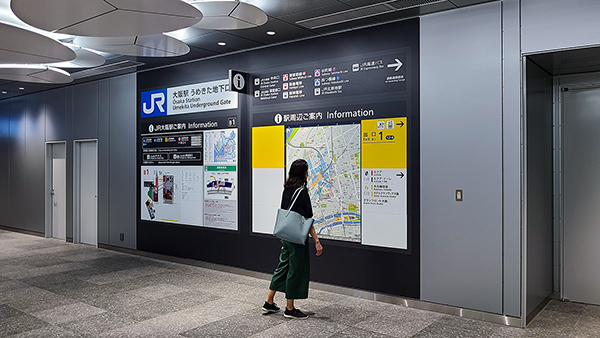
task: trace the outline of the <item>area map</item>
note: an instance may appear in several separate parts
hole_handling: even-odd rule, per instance
[[[205,131],[205,145],[207,148],[205,151],[206,156],[205,163],[235,163],[237,159],[237,133],[233,130],[221,130],[217,131]]]
[[[357,242],[361,241],[361,181],[360,168],[361,140],[360,136],[361,128],[359,124],[344,125],[286,128],[286,173],[293,161],[297,159],[305,159],[309,166],[309,188],[314,216],[314,227],[319,236],[323,238]]]

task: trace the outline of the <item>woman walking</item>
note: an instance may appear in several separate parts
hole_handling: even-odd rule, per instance
[[[263,312],[268,313],[277,312],[281,309],[274,303],[275,292],[280,291],[286,294],[287,303],[284,313],[285,318],[305,319],[309,316],[294,307],[294,299],[308,299],[309,275],[309,258],[308,237],[303,245],[296,244],[283,240],[278,265],[273,275],[269,289],[267,299],[262,308]],[[296,201],[292,207],[292,210],[307,218],[313,217],[311,202],[307,189],[308,163],[301,158],[292,163],[284,188],[281,204],[281,209],[287,209],[291,203],[293,194],[298,188],[302,188]],[[323,249],[313,225],[309,232],[315,243],[316,255],[320,256]]]

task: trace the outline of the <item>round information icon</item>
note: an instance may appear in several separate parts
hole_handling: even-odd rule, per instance
[[[235,74],[232,81],[235,88],[239,91],[240,91],[244,88],[245,84],[245,80],[243,76],[243,75],[239,74]]]

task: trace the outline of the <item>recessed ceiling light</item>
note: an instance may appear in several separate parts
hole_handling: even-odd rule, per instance
[[[25,88],[23,87],[19,87],[19,90],[25,90]]]
[[[218,42],[218,45],[223,46],[227,45],[226,44],[226,42]]]
[[[7,91],[2,91],[2,94],[7,94]]]
[[[272,36],[276,34],[276,32],[274,31],[267,31],[266,34]]]

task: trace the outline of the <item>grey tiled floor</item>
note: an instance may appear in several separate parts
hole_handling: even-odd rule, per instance
[[[311,315],[307,321],[286,320],[281,314],[262,315],[261,308],[269,282],[265,280],[192,266],[178,264],[44,238],[0,230],[0,337],[266,337],[408,337],[419,338],[442,337],[600,337],[600,307],[571,303],[553,302],[525,329],[514,328],[325,292],[311,289],[309,299],[297,302],[297,307]],[[283,295],[277,294],[276,302],[284,305]]]

